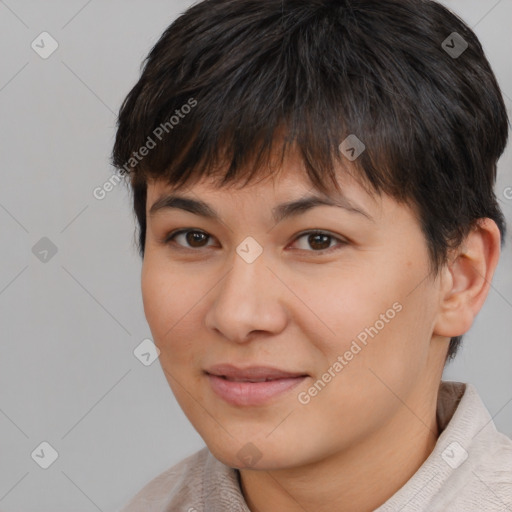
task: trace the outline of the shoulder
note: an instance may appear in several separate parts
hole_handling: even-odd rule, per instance
[[[512,440],[503,434],[495,432],[493,441],[487,444],[488,452],[479,458],[477,452],[470,453],[466,461],[465,481],[450,503],[454,510],[484,510],[488,512],[502,512],[512,505]]]
[[[469,463],[472,478],[466,487],[467,497],[463,500],[466,510],[470,510],[471,506],[480,505],[482,510],[491,511],[500,511],[507,510],[512,504],[512,439],[491,427],[488,442],[479,446],[483,453],[479,460],[477,452],[472,462],[469,457],[465,463]]]
[[[120,512],[162,512],[168,510],[177,510],[178,508],[184,512],[194,512],[194,499],[198,499],[198,488],[202,487],[204,469],[211,454],[205,446],[204,448],[187,457],[154,478],[139,491]]]
[[[483,403],[475,387],[468,383],[464,399],[462,413],[457,419],[457,428],[450,433],[460,441],[455,446],[460,458],[456,460],[454,469],[447,479],[446,486],[453,491],[449,510],[484,510],[489,512],[506,510],[512,503],[512,439],[497,430],[492,418]],[[447,453],[446,448],[441,456],[447,461]],[[458,436],[462,431],[466,434]]]
[[[394,512],[398,510],[404,510],[420,512],[465,512],[470,511],[503,512],[512,504],[512,440],[497,430],[492,418],[474,386],[470,384],[443,381],[441,385],[437,411],[437,420],[441,432],[432,452],[417,471],[402,488],[377,510],[381,512]]]

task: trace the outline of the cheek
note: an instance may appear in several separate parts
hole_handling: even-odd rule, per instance
[[[157,258],[148,257],[143,263],[141,278],[141,289],[145,316],[154,338],[154,342],[162,352],[172,347],[174,352],[185,351],[191,343],[190,336],[186,336],[185,329],[190,323],[197,311],[196,306],[205,290],[195,287],[195,280],[175,270],[167,263],[159,263]]]
[[[375,323],[378,332],[383,332],[400,316],[402,293],[399,280],[392,280],[389,268],[386,273],[373,271],[379,265],[353,266],[349,268],[331,269],[328,276],[315,279],[295,279],[296,286],[295,290],[311,312],[311,314],[297,316],[297,320],[303,331],[308,333],[310,340],[320,339],[318,348],[323,352],[341,354],[350,348],[352,341],[358,339],[363,343],[367,339],[371,339],[368,330],[375,334]]]
[[[181,408],[192,424],[197,425],[204,421],[201,416],[202,409],[197,407],[197,403],[204,400],[201,394],[200,375],[190,370],[198,368],[199,363],[197,359],[202,347],[201,333],[198,332],[200,324],[200,300],[204,293],[204,289],[198,289],[201,278],[194,279],[172,267],[167,260],[161,263],[156,256],[144,260],[141,277],[141,285],[145,316],[150,327],[154,342],[160,351],[159,359],[162,370],[172,392]]]
[[[324,417],[329,414],[332,424],[337,425],[336,432],[329,431],[325,436],[333,434],[333,441],[340,430],[350,433],[349,438],[355,438],[368,430],[376,429],[400,407],[401,401],[396,397],[406,397],[423,371],[428,361],[428,353],[431,331],[431,311],[424,312],[423,301],[431,300],[424,288],[404,298],[402,287],[398,286],[392,289],[369,287],[364,290],[376,292],[366,298],[360,287],[351,300],[338,300],[339,307],[331,305],[327,315],[332,319],[330,326],[336,335],[325,336],[317,347],[322,353],[322,362],[317,367],[316,379],[329,382],[306,407],[315,412],[310,417]]]
[[[422,265],[412,266],[398,260],[385,266],[376,264],[365,269],[360,268],[350,272],[340,272],[339,277],[332,279],[323,286],[321,294],[309,295],[309,304],[323,322],[321,340],[317,329],[316,335],[311,325],[302,324],[303,330],[309,330],[310,340],[319,340],[317,346],[331,364],[340,355],[345,355],[350,365],[372,367],[376,365],[383,367],[388,366],[397,369],[405,358],[412,358],[418,366],[426,355],[431,335],[432,322],[435,315],[434,306],[434,290],[428,280],[424,279],[427,271]],[[384,267],[385,271],[375,271]]]
[[[144,310],[147,321],[154,335],[158,333],[160,339],[161,335],[160,332],[164,324],[169,324],[172,315],[175,310],[175,306],[173,298],[174,294],[169,292],[170,289],[175,289],[178,283],[172,278],[170,273],[166,273],[155,263],[153,258],[146,253],[142,267],[141,280],[141,287]]]

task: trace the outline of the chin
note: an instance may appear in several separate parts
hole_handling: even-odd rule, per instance
[[[238,442],[233,440],[228,446],[211,443],[207,443],[208,448],[215,457],[217,459],[227,466],[239,469],[268,470],[272,470],[285,469],[294,466],[297,462],[293,454],[282,453],[268,441],[260,440]]]

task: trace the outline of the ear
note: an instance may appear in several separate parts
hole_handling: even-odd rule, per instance
[[[480,310],[489,292],[493,275],[499,260],[500,252],[500,232],[495,222],[488,218],[478,219],[478,224],[468,235],[455,254],[441,271],[441,279],[439,311],[434,327],[433,333],[441,336],[452,337],[462,335],[469,330],[477,314]]]

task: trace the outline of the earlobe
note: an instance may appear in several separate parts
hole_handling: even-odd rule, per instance
[[[479,219],[477,226],[473,228],[450,261],[442,270],[439,310],[437,319],[434,328],[434,333],[440,336],[453,337],[462,335],[469,330],[476,316],[482,307],[490,289],[492,279],[499,260],[501,239],[499,230],[495,222],[488,218]]]

